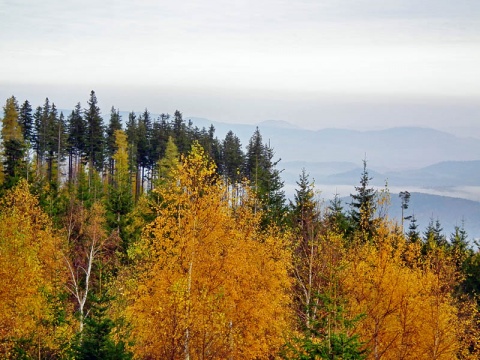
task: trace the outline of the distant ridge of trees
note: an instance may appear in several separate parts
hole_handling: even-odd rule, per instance
[[[42,106],[37,106],[35,112],[27,99],[20,107],[15,97],[9,98],[4,108],[3,131],[5,180],[13,185],[21,175],[27,177],[32,170],[34,161],[36,175],[45,179],[58,187],[62,182],[75,183],[80,166],[88,167],[90,182],[94,170],[104,179],[112,177],[116,147],[115,142],[115,130],[122,130],[126,133],[129,158],[129,170],[133,180],[136,199],[143,192],[153,189],[158,175],[158,162],[165,156],[168,140],[171,136],[181,156],[189,151],[195,140],[205,149],[207,154],[216,165],[219,174],[231,183],[235,183],[245,179],[258,182],[259,189],[271,180],[253,176],[254,172],[258,175],[260,166],[274,167],[273,151],[268,145],[263,143],[258,128],[251,139],[258,142],[245,154],[240,140],[231,130],[222,141],[216,138],[214,126],[198,128],[190,121],[186,121],[178,109],[172,116],[165,112],[154,119],[146,108],[142,113],[129,112],[128,119],[122,119],[118,110],[112,107],[108,118],[102,117],[95,92],[92,91],[84,109],[79,101],[70,114],[59,113],[54,103],[47,98]]]

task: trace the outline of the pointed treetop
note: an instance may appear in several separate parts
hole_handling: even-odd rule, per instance
[[[20,125],[19,120],[18,104],[16,98],[13,96],[6,100],[6,104],[3,108],[4,112],[4,116],[2,120],[2,128],[1,133],[3,141],[15,140],[19,141],[23,141],[22,130]]]

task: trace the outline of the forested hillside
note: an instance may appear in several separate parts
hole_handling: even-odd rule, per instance
[[[213,126],[200,128],[184,120],[180,111],[155,117],[146,111],[123,118],[113,106],[108,116],[103,116],[93,90],[84,107],[79,103],[65,115],[48,99],[36,108],[11,96],[4,105],[1,131],[0,218],[0,359],[458,359],[478,359],[480,355],[479,289],[480,254],[470,247],[465,229],[458,225],[447,238],[438,220],[419,230],[414,216],[407,216],[410,193],[401,193],[402,222],[393,222],[388,215],[390,199],[388,188],[378,191],[372,187],[366,161],[350,203],[342,203],[338,196],[328,203],[319,198],[306,170],[300,171],[293,201],[285,199],[279,164],[272,147],[265,141],[257,128],[244,149],[233,131],[218,140]]]

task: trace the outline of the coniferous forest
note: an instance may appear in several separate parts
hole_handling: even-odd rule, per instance
[[[387,187],[379,192],[371,186],[366,160],[350,203],[321,200],[306,170],[299,174],[294,199],[285,199],[279,161],[257,128],[246,145],[231,131],[222,140],[216,137],[214,127],[200,129],[184,120],[180,111],[155,118],[147,110],[124,117],[112,106],[109,115],[103,115],[93,90],[85,104],[78,103],[70,113],[60,112],[48,97],[43,104],[21,103],[13,96],[5,101],[1,133],[0,214],[0,359],[419,359],[478,359],[480,355],[480,317],[479,312],[480,258],[461,225],[445,236],[440,222],[433,222],[425,229],[419,229],[413,216],[404,216],[400,224],[388,218],[390,195]],[[408,209],[409,192],[401,192],[402,209]]]

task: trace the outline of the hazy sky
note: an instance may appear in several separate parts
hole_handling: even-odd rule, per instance
[[[474,0],[186,0],[159,1],[93,0],[73,1],[65,0],[0,0],[0,100],[14,94],[21,102],[27,99],[37,107],[47,96],[61,108],[71,109],[79,100],[85,106],[90,89],[95,89],[104,114],[112,105],[126,111],[148,109],[152,112],[172,112],[178,109],[188,116],[206,117],[213,120],[251,123],[268,119],[285,120],[312,128],[331,127],[367,127],[405,125],[474,127],[480,123],[480,0]]]

